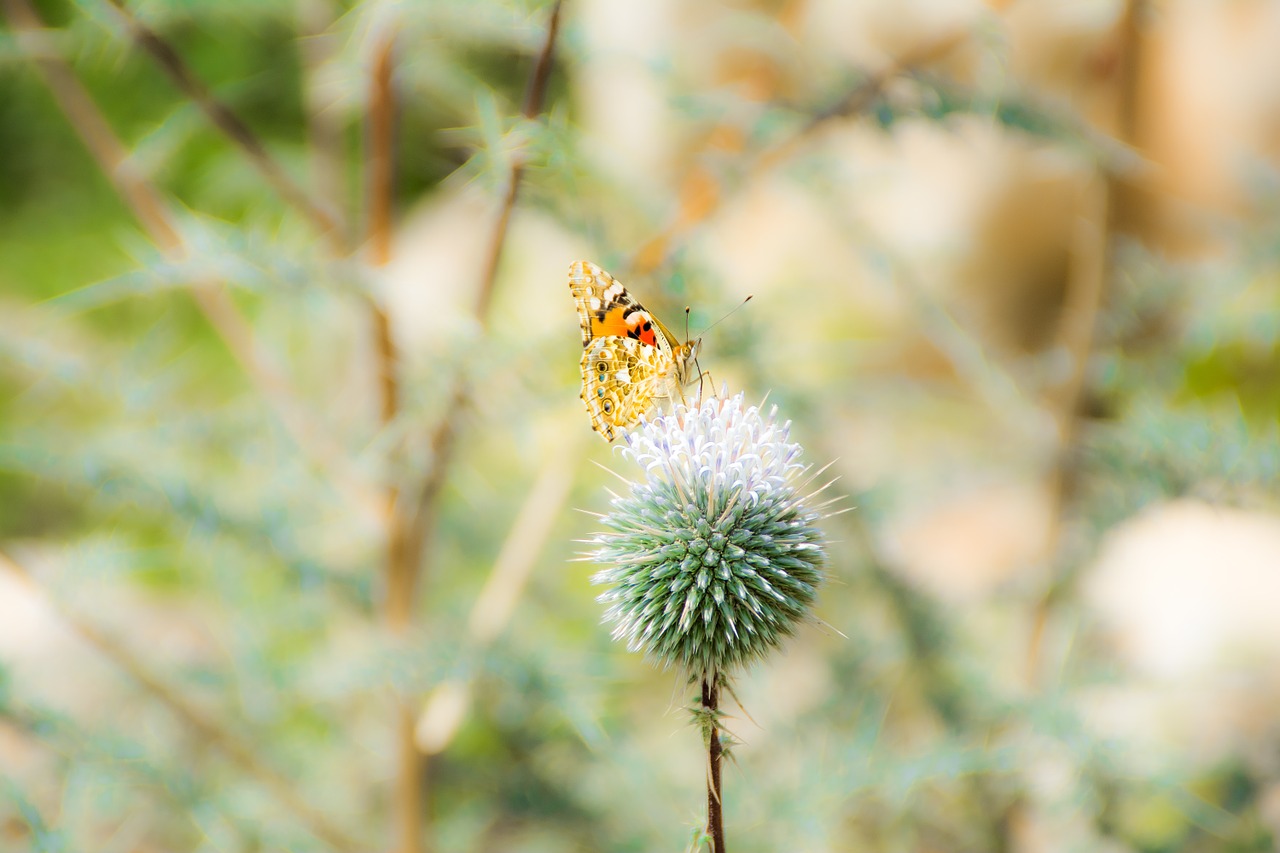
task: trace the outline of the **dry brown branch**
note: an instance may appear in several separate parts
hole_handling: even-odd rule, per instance
[[[903,55],[855,85],[833,105],[813,113],[796,131],[780,142],[756,154],[747,167],[740,186],[748,186],[797,153],[814,135],[833,120],[858,113],[883,91],[886,85],[899,76],[938,61],[970,38],[970,31],[966,28],[951,32]],[[665,261],[673,247],[698,225],[704,223],[723,207],[728,194],[719,186],[713,173],[703,165],[694,167],[684,180],[678,194],[680,205],[671,222],[641,246],[630,265],[630,273],[637,276],[651,273]],[[708,138],[715,139],[721,135],[713,130]]]
[[[388,31],[383,33],[375,48],[371,84],[368,134],[368,241],[371,265],[383,267],[391,260],[393,223],[395,160],[394,142],[396,114],[396,104],[392,81],[395,41],[393,32]],[[379,374],[377,386],[380,393],[380,416],[384,426],[389,425],[399,413],[399,393],[396,369],[396,351],[389,317],[379,305],[371,303]]]
[[[1050,475],[1051,518],[1044,551],[1056,560],[1062,548],[1066,518],[1074,493],[1074,473],[1080,428],[1081,409],[1087,390],[1087,374],[1098,316],[1103,306],[1111,262],[1111,239],[1122,217],[1133,212],[1124,210],[1125,188],[1120,177],[1113,174],[1096,178],[1086,190],[1085,204],[1073,242],[1067,288],[1059,337],[1059,347],[1069,355],[1070,374],[1050,401],[1057,426],[1058,444]],[[1131,146],[1135,141],[1136,81],[1140,65],[1142,0],[1128,0],[1116,32],[1116,49],[1120,57],[1114,81],[1112,131],[1120,142]],[[1043,677],[1045,635],[1066,578],[1056,569],[1032,611],[1025,672],[1028,684],[1037,687]]]
[[[373,37],[373,54],[370,71],[366,142],[367,242],[371,266],[384,267],[392,258],[395,164],[394,135],[397,105],[393,81],[396,39],[393,27],[385,26]],[[392,799],[393,849],[402,853],[419,853],[423,848],[425,786],[423,757],[414,742],[415,716],[412,697],[397,692],[392,698],[396,749],[396,776]],[[393,637],[404,639],[412,625],[413,578],[402,558],[405,531],[402,514],[396,510],[401,494],[394,482],[386,488],[384,508],[386,537],[384,619]],[[376,304],[373,310],[380,420],[384,429],[390,426],[400,411],[399,392],[390,317]]]
[[[390,27],[385,27],[375,40],[371,71],[367,136],[366,184],[368,202],[367,213],[367,233],[371,264],[383,267],[391,258],[395,168],[394,133],[397,106],[393,82],[395,51],[395,36]]]
[[[23,48],[81,141],[163,256],[180,264],[188,251],[165,198],[134,168],[127,151],[69,65],[61,58],[41,48],[45,27],[28,0],[3,0],[3,11]],[[192,298],[261,395],[273,409],[300,449],[322,470],[328,472],[362,510],[372,515],[381,511],[378,497],[354,468],[339,447],[315,429],[315,418],[306,413],[283,375],[258,352],[250,327],[222,284],[210,281],[191,288]]]
[[[1057,425],[1058,443],[1049,481],[1051,506],[1050,525],[1044,548],[1051,561],[1045,588],[1030,610],[1024,676],[1029,690],[1043,690],[1046,674],[1046,642],[1054,616],[1073,575],[1060,566],[1068,513],[1075,494],[1075,469],[1083,404],[1087,390],[1087,374],[1098,317],[1102,308],[1111,267],[1111,241],[1123,212],[1123,188],[1115,175],[1098,176],[1087,188],[1084,207],[1074,238],[1058,344],[1070,358],[1070,375],[1050,401]],[[1144,0],[1127,0],[1115,37],[1120,60],[1115,80],[1112,134],[1128,146],[1134,143],[1137,72],[1141,62],[1140,22]],[[1018,797],[1005,812],[1006,842],[1017,848],[1025,847],[1037,832],[1035,814],[1025,799]]]
[[[508,230],[510,218],[518,195],[525,166],[524,151],[512,152],[506,183],[506,192],[491,236],[474,308],[474,315],[483,327],[487,325],[490,304],[497,276],[497,271]],[[535,120],[542,111],[556,46],[561,18],[562,0],[557,1],[551,13],[543,45],[527,83],[520,114],[527,120]]]
[[[330,242],[336,254],[345,255],[347,250],[338,218],[309,195],[269,154],[258,137],[238,115],[214,96],[173,47],[157,33],[136,18],[122,0],[107,0],[117,12],[134,42],[152,57],[179,90],[197,106],[210,122],[239,148],[268,183],[292,206],[311,222]]]
[[[404,632],[411,623],[416,593],[439,513],[439,497],[447,477],[457,438],[458,425],[469,397],[466,377],[460,373],[453,380],[444,415],[429,437],[429,467],[415,496],[408,505],[398,493],[391,493],[395,502],[389,522],[386,570],[386,619],[394,632]],[[417,724],[413,708],[402,697],[398,711],[397,740],[400,766],[397,790],[397,836],[403,853],[417,853],[421,844],[422,803],[424,798],[423,756],[416,746],[415,733]],[[473,310],[480,329],[486,327],[499,264],[524,167],[522,151],[512,154],[504,197],[491,236]],[[535,119],[541,112],[559,30],[562,2],[558,0],[552,11],[543,45],[528,82],[521,114],[527,119]]]
[[[109,660],[153,698],[163,705],[204,744],[210,745],[259,783],[289,812],[317,838],[336,850],[353,851],[368,849],[345,830],[333,823],[327,815],[312,806],[299,794],[295,780],[287,778],[266,763],[259,748],[248,743],[190,701],[180,691],[154,672],[121,641],[92,621],[67,607],[65,603],[48,594],[31,573],[5,553],[0,552],[0,568],[10,573],[50,607],[75,634]]]
[[[444,414],[429,439],[430,461],[413,504],[405,509],[408,519],[403,550],[398,558],[404,563],[403,570],[416,581],[423,556],[429,551],[429,540],[435,530],[439,495],[447,478],[447,472],[454,449],[459,421],[469,399],[466,377],[460,374],[454,378]],[[473,309],[476,321],[483,330],[486,326],[499,264],[525,164],[522,152],[514,152],[506,178],[506,191],[492,230]],[[530,77],[521,114],[530,121],[540,115],[559,31],[562,3],[558,0],[552,9],[544,42]]]
[[[1086,203],[1073,240],[1060,339],[1060,345],[1071,359],[1071,373],[1052,402],[1059,440],[1049,476],[1050,517],[1043,550],[1051,561],[1045,587],[1030,609],[1024,680],[1030,690],[1041,690],[1046,676],[1045,650],[1050,624],[1065,589],[1064,576],[1056,563],[1062,548],[1068,512],[1074,491],[1074,458],[1080,425],[1079,410],[1085,389],[1086,372],[1093,341],[1093,334],[1109,270],[1108,249],[1111,194],[1106,181],[1097,177],[1086,190]],[[1020,850],[1036,832],[1034,811],[1027,801],[1019,796],[1005,811],[1007,843]]]

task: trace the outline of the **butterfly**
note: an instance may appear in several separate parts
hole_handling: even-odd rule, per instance
[[[579,260],[570,265],[568,281],[579,319],[584,350],[580,364],[583,398],[593,428],[611,443],[622,430],[630,429],[661,400],[683,399],[684,388],[699,377],[692,369],[702,341],[697,339],[681,343],[668,328],[642,306],[612,275],[593,263]]]

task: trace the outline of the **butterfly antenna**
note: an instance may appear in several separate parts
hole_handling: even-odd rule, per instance
[[[708,331],[731,316],[747,304],[754,296],[749,294],[741,303],[714,322],[705,328],[703,330],[699,337],[706,334]],[[686,320],[687,322],[689,309],[686,307]]]

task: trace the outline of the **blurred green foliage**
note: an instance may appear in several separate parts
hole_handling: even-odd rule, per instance
[[[366,302],[385,295],[360,257],[340,260],[137,48],[106,2],[37,3],[53,41],[131,153],[129,163],[171,199],[189,257],[163,258],[61,114],[12,29],[0,32],[0,546],[27,566],[34,581],[13,581],[0,614],[28,633],[0,648],[0,850],[314,850],[329,844],[265,782],[93,642],[66,633],[77,617],[119,639],[170,696],[201,710],[365,849],[385,848],[393,820],[394,736],[390,696],[405,690],[423,703],[443,683],[468,683],[471,700],[447,749],[425,762],[427,832],[437,850],[678,850],[701,820],[702,754],[680,711],[684,687],[611,645],[575,550],[593,521],[570,508],[602,509],[608,479],[585,461],[619,462],[594,444],[576,404],[577,335],[562,280],[531,281],[537,236],[503,252],[495,319],[487,333],[461,318],[398,361],[403,407],[395,423],[378,424]],[[834,583],[819,601],[825,623],[742,680],[737,763],[726,772],[726,824],[734,850],[1021,850],[1014,819],[1031,802],[1074,850],[1267,851],[1276,843],[1263,814],[1280,776],[1272,764],[1225,754],[1208,765],[1107,740],[1081,720],[1085,691],[1124,676],[1093,634],[1075,582],[1109,531],[1147,505],[1188,495],[1227,505],[1274,508],[1280,363],[1273,241],[1233,233],[1230,260],[1195,267],[1130,244],[1114,254],[1072,466],[1050,599],[1082,638],[1063,654],[1053,688],[1037,694],[1008,676],[1012,624],[1040,601],[1035,581],[1010,582],[987,609],[955,607],[904,578],[883,546],[890,517],[939,473],[926,452],[905,454],[894,481],[857,485],[856,511],[831,523]],[[668,221],[670,189],[634,196],[582,131],[581,88],[602,60],[571,13],[539,123],[517,117],[550,7],[543,2],[455,2],[397,5],[396,213],[471,186],[498,193],[518,135],[529,156],[517,217],[547,224],[612,267]],[[980,418],[960,370],[922,378],[867,317],[852,310],[785,327],[771,309],[742,312],[712,336],[716,363],[782,408],[814,462],[855,452],[847,427],[859,411],[895,411],[901,430],[957,456],[1006,453],[1001,436],[947,443]],[[285,171],[312,187],[299,3],[151,2],[129,4],[247,124]],[[379,614],[385,591],[383,534],[324,455],[309,452],[190,297],[211,277],[224,286],[254,334],[254,346],[297,392],[303,418],[372,489],[417,487],[456,373],[474,387],[407,639],[389,637]],[[723,121],[744,145],[690,158],[723,181],[726,195],[751,183],[753,157],[795,134],[858,75],[826,56],[796,97],[749,109],[727,88],[688,89],[686,61],[649,69],[682,119],[683,146]],[[981,117],[1012,137],[1111,162],[1079,120],[1025,93],[909,73],[848,121],[878,125],[889,140],[904,127]],[[353,236],[366,220],[364,105],[369,40],[390,6],[320,3],[334,48],[324,68],[339,138],[339,204]],[[492,642],[474,641],[469,614],[541,470],[562,457],[574,476],[510,621]],[[736,300],[706,259],[677,238],[659,271],[666,307],[695,302],[698,329]],[[1033,397],[1036,358],[984,353],[977,366]],[[844,235],[891,290],[908,279],[872,237],[847,228]],[[740,10],[744,43],[783,44],[771,8]],[[822,185],[828,164],[821,151],[800,151],[784,172],[800,186]],[[918,310],[936,352],[948,353],[949,320]],[[536,306],[553,302],[564,322],[544,334]],[[1044,792],[1040,767],[1057,768],[1066,780]],[[470,284],[431,279],[418,286],[463,293]],[[795,348],[813,339],[819,358],[804,362]],[[816,285],[799,274],[779,292]]]

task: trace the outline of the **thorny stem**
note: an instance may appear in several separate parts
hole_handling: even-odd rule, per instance
[[[725,846],[722,811],[721,765],[723,749],[718,723],[719,691],[719,674],[713,673],[702,677],[701,692],[702,709],[705,715],[708,748],[707,797],[707,824],[705,833],[710,840],[712,853],[725,853]]]

